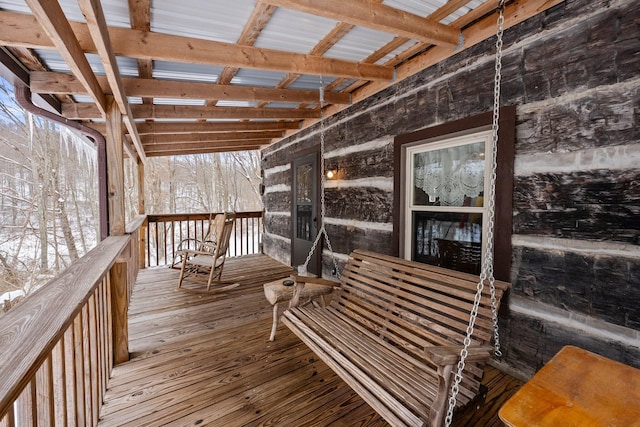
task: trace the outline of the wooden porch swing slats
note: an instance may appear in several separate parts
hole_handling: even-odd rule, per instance
[[[285,313],[284,323],[368,403],[393,426],[440,426],[444,417],[453,368],[457,364],[466,333],[468,316],[476,294],[477,276],[357,249],[352,254],[341,275],[341,285],[328,308],[309,306],[292,308]],[[478,397],[484,364],[490,355],[493,324],[489,291],[483,292],[458,397],[458,406],[462,407]],[[505,282],[495,282],[498,307],[503,294],[511,285]],[[302,291],[304,282],[298,279],[296,292]]]

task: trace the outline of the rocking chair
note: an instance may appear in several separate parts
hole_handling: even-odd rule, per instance
[[[216,239],[215,243],[204,242],[201,250],[186,249],[182,251],[182,264],[177,289],[189,292],[209,292],[213,282],[221,283],[222,273],[228,250],[230,237],[233,229],[235,218],[235,213],[226,213],[222,216],[222,220],[218,222],[216,217]],[[202,290],[183,287],[183,281],[187,276],[191,276],[195,280],[206,284],[206,290]],[[230,286],[214,289],[217,290],[226,290],[240,285],[236,283]]]
[[[173,262],[171,263],[170,268],[180,269],[186,251],[192,251],[208,252],[213,255],[217,242],[218,236],[222,231],[223,226],[227,213],[223,213],[221,214],[216,214],[214,218],[209,220],[209,224],[207,232],[203,237],[202,240],[195,238],[186,238],[181,240],[174,254]]]

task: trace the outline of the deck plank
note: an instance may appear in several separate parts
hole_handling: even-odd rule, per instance
[[[100,416],[99,426],[155,426],[166,425],[257,426],[261,425],[330,426],[387,426],[385,422],[283,325],[279,326],[275,342],[268,342],[272,317],[271,307],[264,297],[261,284],[289,276],[291,269],[261,254],[227,260],[223,280],[240,282],[240,286],[222,293],[206,295],[180,292],[175,289],[179,272],[168,268],[154,268],[141,271],[134,289],[129,314],[130,361],[114,367]],[[475,426],[502,425],[497,416],[498,407],[519,387],[519,382],[490,367],[483,381],[490,387],[486,403],[456,415],[454,426]]]

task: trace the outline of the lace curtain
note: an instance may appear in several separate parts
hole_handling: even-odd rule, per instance
[[[484,142],[478,142],[469,144],[418,153],[414,155],[414,186],[422,190],[427,194],[430,205],[455,206],[475,206],[473,199],[479,202],[478,196],[482,195],[484,188],[484,171],[485,167],[484,154]]]

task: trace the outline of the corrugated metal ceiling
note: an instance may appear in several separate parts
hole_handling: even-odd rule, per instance
[[[289,109],[293,115],[289,120],[302,121],[304,116],[295,112],[317,110],[321,81],[327,91],[348,96],[326,102],[324,106],[346,105],[358,89],[378,81],[379,77],[361,77],[366,72],[382,72],[383,68],[366,68],[372,66],[397,67],[417,54],[427,51],[432,44],[419,41],[419,37],[402,37],[385,27],[335,20],[336,15],[318,10],[313,14],[292,8],[269,5],[280,0],[213,0],[142,0],[130,3],[143,10],[130,10],[129,0],[102,0],[101,4],[107,25],[115,29],[130,29],[133,18],[150,28],[151,34],[163,34],[170,38],[163,55],[163,46],[154,46],[153,54],[146,58],[145,43],[153,43],[131,32],[131,46],[116,46],[113,51],[138,51],[138,54],[117,56],[117,71],[122,78],[128,78],[126,98],[131,105],[146,104],[193,107],[193,117],[175,115],[175,119],[153,118],[157,121],[189,122],[198,119],[213,123],[237,121],[238,109],[255,110],[244,119],[248,122],[265,121],[274,123],[283,119],[281,113],[270,119],[269,109]],[[57,77],[47,71],[72,75],[72,68],[56,50],[43,46],[34,48],[30,55],[17,48],[12,53],[34,71],[45,71],[40,78],[56,81]],[[384,0],[381,6],[375,2],[365,3],[373,8],[388,6],[425,18],[447,5],[447,0]],[[445,25],[464,15],[470,24],[483,17],[468,12],[495,0],[457,0],[458,10],[441,19]],[[77,0],[60,0],[59,5],[70,22],[86,22]],[[23,0],[0,0],[0,11],[15,13],[15,17],[33,13]],[[94,103],[95,97],[74,88],[66,97],[58,95],[61,102]],[[86,57],[95,76],[108,74],[99,55],[86,52]],[[219,42],[228,53],[229,62],[208,58],[207,48],[215,59]],[[332,4],[334,10],[359,4],[354,0]],[[193,82],[211,85],[212,90],[189,88]],[[246,91],[240,92],[225,89],[221,92],[213,89],[221,84]],[[82,120],[100,123],[104,120],[92,113]],[[321,57],[334,62],[329,66],[316,61]],[[217,110],[230,118],[214,118]],[[450,49],[453,54],[453,42],[443,42]],[[190,49],[197,55],[190,60]],[[319,5],[326,3],[315,0],[310,2]],[[178,87],[181,81],[184,85],[184,92]],[[34,57],[43,64],[37,67]],[[167,81],[167,89],[159,80]],[[138,121],[151,118],[134,117]],[[386,80],[391,84],[393,73]],[[376,11],[384,16],[384,9]]]

